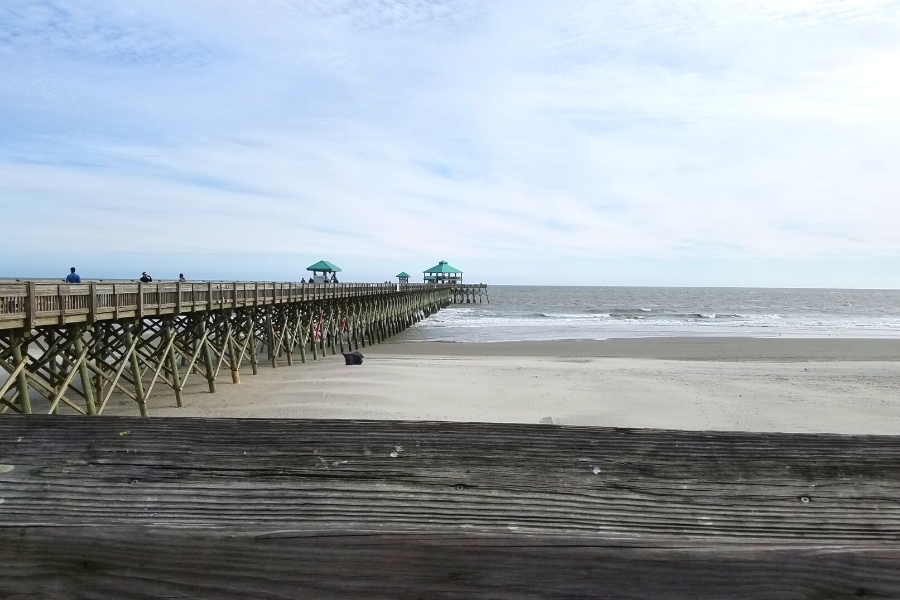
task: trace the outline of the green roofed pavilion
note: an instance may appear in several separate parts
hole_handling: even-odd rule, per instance
[[[342,272],[342,269],[330,262],[325,260],[321,260],[316,263],[306,268],[308,271],[328,273]]]
[[[310,279],[310,283],[327,283],[329,282],[338,283],[335,273],[342,271],[339,267],[328,261],[320,260],[320,261],[308,267],[307,270],[313,272],[313,276]],[[329,274],[331,275],[329,279]]]
[[[410,275],[404,271],[403,271],[396,275],[397,279],[398,277],[398,282],[401,284],[408,284],[409,282]]]
[[[424,280],[426,283],[445,284],[453,284],[462,282],[462,271],[450,266],[447,262],[442,260],[438,264],[431,268],[424,271]]]

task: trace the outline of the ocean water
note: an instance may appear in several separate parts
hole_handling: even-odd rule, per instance
[[[463,304],[444,309],[400,334],[394,341],[491,342],[503,341],[674,336],[831,337],[883,337],[900,338],[900,290],[721,288],[583,287],[537,286],[489,286],[490,304]]]

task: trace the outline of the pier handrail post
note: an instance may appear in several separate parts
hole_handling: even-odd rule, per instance
[[[26,324],[29,329],[35,327],[37,309],[36,286],[35,281],[28,281],[27,286],[26,313]]]
[[[66,311],[68,302],[67,301],[67,295],[69,292],[69,285],[65,284],[57,284],[57,294],[59,313],[59,325],[65,325]]]
[[[137,313],[138,317],[143,317],[144,313],[144,307],[143,282],[138,282],[138,292]]]
[[[89,282],[89,308],[88,323],[94,323],[97,318],[98,300],[96,286],[96,282]]]

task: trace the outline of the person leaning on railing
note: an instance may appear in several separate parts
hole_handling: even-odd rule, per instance
[[[65,282],[73,284],[81,283],[81,278],[76,272],[76,268],[71,266],[70,273],[65,277]]]

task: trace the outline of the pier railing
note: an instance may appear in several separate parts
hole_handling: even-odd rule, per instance
[[[41,281],[24,281],[15,283],[0,283],[0,329],[16,329],[46,325],[78,323],[91,323],[96,321],[239,308],[254,306],[268,306],[307,301],[375,296],[403,291],[428,290],[451,285],[378,283],[308,283],[278,282],[202,282],[124,283],[90,282],[78,284],[64,284]],[[487,289],[485,284],[455,286],[461,289]]]

